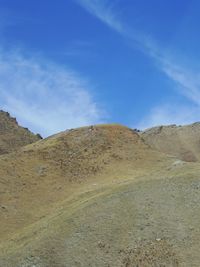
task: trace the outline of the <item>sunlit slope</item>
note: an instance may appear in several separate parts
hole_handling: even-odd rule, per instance
[[[199,266],[200,257],[199,252],[200,239],[199,234],[200,204],[199,183],[200,165],[193,163],[188,163],[173,169],[152,173],[144,178],[122,180],[118,183],[101,187],[76,195],[73,199],[60,202],[55,210],[35,223],[30,225],[9,240],[4,242],[2,251],[1,262],[2,266],[54,266],[125,266]]]
[[[100,194],[104,194],[108,188],[112,190],[114,187],[132,180],[136,181],[145,177],[161,168],[166,168],[174,159],[152,150],[146,145],[143,142],[138,134],[130,129],[119,125],[101,125],[99,126],[85,127],[61,133],[22,148],[18,152],[0,156],[0,181],[1,185],[0,194],[1,202],[0,215],[1,230],[0,228],[1,246],[1,255],[0,259],[6,259],[3,264],[10,264],[8,258],[15,261],[15,254],[20,257],[26,249],[26,245],[30,242],[34,247],[35,239],[49,234],[48,226],[46,231],[44,225],[53,225],[54,218],[60,218],[60,222],[55,224],[62,228],[63,219],[60,215],[63,209],[70,213],[74,204],[75,209],[81,207],[82,202],[79,198],[87,202],[91,196],[95,198]]]
[[[170,125],[168,126],[161,126],[148,129],[140,134],[145,142],[155,149],[162,152],[174,155],[182,160],[190,162],[200,161],[200,123],[194,123],[194,124],[183,126]]]
[[[1,225],[3,225],[1,236],[9,235],[17,230],[22,228],[26,225],[39,219],[46,214],[54,206],[56,202],[66,198],[73,194],[75,189],[81,190],[85,184],[95,187],[95,180],[99,184],[110,183],[115,179],[125,179],[130,171],[130,177],[135,177],[155,168],[155,163],[162,164],[162,160],[165,156],[151,150],[142,141],[138,134],[125,127],[116,125],[104,126],[88,127],[77,129],[59,134],[47,139],[39,141],[23,148],[18,152],[0,157],[1,204],[2,202],[1,215]],[[100,176],[102,178],[95,178]]]
[[[15,118],[12,118],[9,114],[9,113],[2,111],[0,111],[0,154],[3,154],[15,151],[21,147],[26,145],[37,141],[41,139],[40,135],[35,135],[32,133],[26,128],[19,126]]]

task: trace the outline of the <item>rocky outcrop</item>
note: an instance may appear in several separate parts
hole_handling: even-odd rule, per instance
[[[38,134],[35,135],[26,128],[20,126],[17,122],[16,118],[11,117],[9,113],[2,110],[0,110],[0,155],[3,154],[9,153],[15,151],[21,147],[32,143],[37,141],[41,139],[41,136]]]

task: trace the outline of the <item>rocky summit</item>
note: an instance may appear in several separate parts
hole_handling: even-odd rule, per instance
[[[37,141],[41,139],[41,136],[38,134],[36,135],[32,133],[26,128],[19,126],[17,122],[16,118],[11,117],[9,113],[4,111],[0,110],[0,154],[3,154],[11,152],[16,151],[21,147]]]

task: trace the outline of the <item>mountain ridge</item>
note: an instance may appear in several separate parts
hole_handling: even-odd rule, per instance
[[[21,146],[17,150],[0,155],[0,266],[9,267],[81,267],[95,266],[100,267],[108,266],[125,267],[137,266],[141,267],[164,266],[194,266],[198,267],[200,261],[199,250],[200,240],[199,236],[200,204],[199,186],[200,182],[200,164],[198,160],[185,161],[172,150],[173,146],[167,152],[156,144],[169,143],[180,138],[193,147],[198,143],[198,125],[193,127],[195,134],[186,138],[187,134],[191,135],[191,130],[185,127],[179,135],[170,128],[160,128],[154,129],[149,132],[139,132],[118,124],[103,124],[71,129],[46,138]],[[182,146],[183,142],[178,142],[185,152],[186,146]],[[169,138],[165,137],[170,133]]]
[[[150,145],[152,148],[165,153],[173,155],[184,161],[193,162],[200,161],[200,138],[199,134],[200,130],[200,123],[196,122],[188,125],[181,126],[171,125],[163,126],[159,126],[147,129],[140,133],[141,137],[142,137],[146,144]]]
[[[0,110],[0,155],[3,154],[12,152],[23,146],[37,141],[41,139],[42,137],[38,134],[34,134],[28,130],[28,128],[20,127],[16,119],[16,118],[11,117],[9,113],[2,110]]]

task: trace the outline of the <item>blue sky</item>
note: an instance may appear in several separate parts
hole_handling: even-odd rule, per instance
[[[0,107],[15,116],[22,125],[27,126],[34,132],[39,132],[45,136],[70,128],[99,123],[108,123],[115,122],[142,129],[161,124],[186,124],[200,120],[200,37],[199,33],[200,19],[199,13],[200,7],[200,2],[196,0],[171,0],[167,1],[155,0],[65,0],[56,1],[42,0],[0,0]]]

